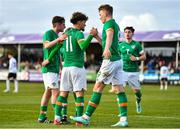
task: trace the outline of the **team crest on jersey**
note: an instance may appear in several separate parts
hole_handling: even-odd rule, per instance
[[[130,46],[134,49],[137,47],[134,45]]]

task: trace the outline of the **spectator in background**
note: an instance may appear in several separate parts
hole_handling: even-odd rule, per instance
[[[148,62],[147,66],[148,68],[148,73],[155,73],[155,61],[156,60],[152,59]]]
[[[9,63],[9,71],[8,76],[6,82],[6,89],[3,91],[6,93],[10,91],[10,80],[14,80],[14,93],[17,93],[18,91],[18,82],[16,78],[17,76],[17,62],[15,58],[14,58],[12,53],[10,52],[8,53]]]
[[[165,60],[164,62],[163,60],[162,65],[160,69],[160,90],[164,90],[163,89],[167,90],[168,84],[168,78],[169,72],[168,68],[165,64]]]

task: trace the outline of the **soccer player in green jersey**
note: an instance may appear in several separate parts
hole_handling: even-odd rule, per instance
[[[97,30],[94,28],[91,30],[89,36],[85,39],[82,31],[84,31],[88,17],[84,14],[80,12],[76,12],[72,14],[71,20],[70,20],[73,25],[73,27],[66,30],[65,32],[68,36],[67,40],[64,43],[64,48],[65,50],[63,54],[64,54],[64,63],[61,76],[60,93],[60,94],[57,100],[56,105],[55,115],[54,122],[55,125],[60,125],[62,120],[62,116],[61,112],[63,107],[67,102],[67,99],[69,92],[75,92],[76,96],[76,115],[78,116],[82,116],[84,107],[84,92],[87,88],[86,89],[87,84],[86,79],[86,72],[84,66],[84,52],[88,46],[94,35],[97,35]],[[51,59],[58,50],[58,46],[50,55],[47,61],[45,62],[51,62]],[[77,126],[81,126],[83,124],[76,123]]]
[[[70,118],[75,121],[83,123],[84,125],[88,125],[90,121],[90,118],[99,104],[101,98],[102,92],[106,84],[110,84],[111,83],[113,88],[114,88],[118,100],[119,114],[120,120],[115,124],[111,126],[121,126],[123,127],[128,126],[127,117],[127,98],[124,89],[123,85],[122,72],[123,74],[122,68],[122,64],[119,52],[118,53],[119,34],[120,30],[118,25],[112,17],[113,11],[113,10],[112,6],[108,5],[101,5],[99,8],[99,13],[101,22],[104,24],[103,29],[102,36],[102,40],[97,34],[95,37],[99,42],[102,46],[103,50],[103,61],[100,69],[97,75],[96,83],[95,84],[93,89],[93,93],[91,98],[86,109],[85,115],[84,113],[82,117],[75,117],[71,116]]]
[[[124,77],[126,84],[128,81],[129,86],[131,86],[135,94],[136,98],[136,111],[137,113],[141,113],[142,112],[141,101],[141,96],[142,96],[139,79],[139,64],[138,66],[139,61],[144,61],[146,58],[144,51],[142,48],[140,43],[134,40],[133,41],[133,37],[135,29],[132,27],[126,27],[124,30],[125,39],[126,40],[119,44],[119,50],[121,54],[123,61],[123,65]]]
[[[42,123],[47,122],[49,122],[49,120],[47,120],[47,116],[46,115],[49,99],[51,98],[51,102],[54,109],[55,105],[59,92],[59,83],[58,85],[59,77],[59,71],[60,61],[59,54],[57,53],[52,60],[53,61],[46,66],[42,67],[43,79],[45,87],[45,90],[42,97],[41,101],[40,114],[38,118],[38,122]],[[45,33],[43,37],[43,48],[44,60],[46,60],[53,49],[53,48],[61,42],[68,36],[64,35],[61,35],[59,38],[58,34],[59,32],[63,32],[65,28],[65,20],[64,18],[59,16],[55,16],[54,18],[53,16],[52,22],[53,28],[49,30],[46,32]]]

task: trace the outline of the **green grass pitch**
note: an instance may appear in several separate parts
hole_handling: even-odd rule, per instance
[[[129,87],[126,87],[126,90],[128,98],[128,114],[129,128],[180,128],[180,86],[169,86],[167,91],[160,91],[159,86],[155,85],[143,85],[142,90],[143,94],[142,101],[143,110],[142,114],[136,114],[135,107],[135,99],[134,95],[132,91]],[[20,82],[19,93],[12,93],[13,90],[9,93],[2,93],[5,88],[5,82],[0,82],[0,128],[60,128],[52,124],[43,124],[37,123],[37,119],[39,112],[40,101],[44,88],[43,83]],[[104,90],[101,102],[97,109],[93,115],[91,121],[90,126],[84,128],[111,128],[110,124],[111,125],[118,121],[118,112],[116,98],[114,94],[107,92],[110,88],[108,85]],[[75,115],[75,109],[73,96],[72,93],[69,97],[68,115]],[[92,93],[92,84],[88,84],[88,92],[85,93],[85,103],[86,105]],[[51,104],[48,108],[48,118],[52,120],[54,115],[52,109]],[[76,128],[73,122],[72,124],[66,125],[62,125],[61,128]],[[11,82],[11,90],[13,89],[13,85]]]

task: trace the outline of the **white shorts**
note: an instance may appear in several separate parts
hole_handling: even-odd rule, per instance
[[[125,72],[124,70],[124,77],[125,85],[124,85],[125,87],[127,82],[128,84],[128,85],[135,89],[140,89],[139,75],[139,72]]]
[[[101,82],[105,84],[110,84],[111,82],[112,86],[117,85],[121,85],[121,87],[124,83],[123,79],[122,60],[113,61],[107,60],[103,60],[102,64],[99,71],[97,75],[96,82]]]
[[[84,68],[81,68],[73,66],[71,67],[63,67],[61,77],[60,91],[71,91],[75,92],[78,91],[87,90],[87,83],[86,76],[86,72]]]
[[[58,83],[59,79],[60,81],[59,74],[50,72],[46,73],[43,73],[43,78],[45,89],[49,89],[48,88],[54,89],[58,88],[59,90],[59,81]]]

